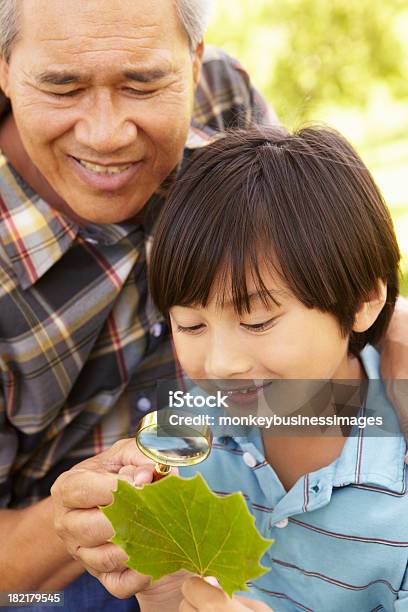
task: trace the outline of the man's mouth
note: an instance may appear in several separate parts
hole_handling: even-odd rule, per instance
[[[123,164],[113,165],[102,165],[83,160],[84,159],[75,158],[83,167],[89,170],[98,174],[119,174],[131,168],[134,162]]]
[[[109,162],[101,164],[96,162],[68,155],[73,170],[79,179],[86,184],[88,188],[107,193],[116,193],[125,188],[139,175],[143,167],[143,159],[132,161],[126,161],[120,164],[119,160],[109,160]]]

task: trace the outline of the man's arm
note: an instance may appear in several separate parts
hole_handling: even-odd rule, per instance
[[[0,481],[0,591],[21,590],[62,589],[84,571],[79,561],[74,560],[55,531],[53,523],[53,505],[50,497],[23,509],[7,509],[11,495],[10,471],[18,452],[18,444],[17,433],[8,421],[6,413],[6,400],[0,386],[0,473],[2,477]]]
[[[13,590],[23,591],[36,590],[61,590],[81,574],[85,570],[79,561],[75,561],[67,551],[65,546],[54,530],[53,519],[53,505],[50,497],[22,510],[0,509],[0,593]]]
[[[381,372],[387,391],[390,400],[393,404],[399,419],[401,429],[408,443],[408,300],[405,298],[399,298],[397,302],[396,308],[385,337],[381,344]],[[406,460],[408,463],[408,453]]]

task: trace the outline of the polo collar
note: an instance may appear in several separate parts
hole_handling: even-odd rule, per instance
[[[380,377],[380,354],[373,346],[369,345],[359,354],[369,380],[365,406],[361,409],[360,414],[366,416],[380,416],[383,420],[383,425],[378,427],[374,426],[367,429],[360,429],[358,435],[348,437],[341,454],[333,464],[333,486],[343,486],[347,484],[352,484],[363,487],[384,489],[397,494],[404,494],[406,489],[405,476],[406,466],[405,462],[406,444],[400,430],[398,420],[392,405],[388,400],[383,382]]]
[[[365,489],[397,495],[404,495],[406,491],[405,457],[406,447],[393,407],[387,398],[384,386],[380,378],[380,356],[374,347],[368,346],[359,354],[369,379],[365,405],[361,408],[358,416],[382,416],[385,426],[379,427],[370,426],[369,430],[357,429],[347,439],[339,457],[330,464],[300,478],[288,492],[281,490],[281,498],[273,512],[273,521],[304,511],[315,510],[329,503],[334,488],[350,485]],[[222,437],[225,444],[238,446],[243,452],[253,453],[260,464],[264,462],[262,439],[258,428],[248,428],[248,435],[233,438],[229,436]],[[268,476],[265,472],[262,481],[267,490],[273,484],[272,474],[267,465]],[[255,472],[260,479],[262,470],[255,468]]]

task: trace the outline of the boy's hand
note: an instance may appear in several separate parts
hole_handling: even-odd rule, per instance
[[[186,580],[182,587],[182,593],[184,597],[179,609],[180,612],[247,612],[251,610],[257,612],[270,612],[272,609],[262,602],[239,596],[234,596],[231,598],[221,589],[208,583],[206,580],[200,577],[194,576]]]
[[[125,552],[116,545],[108,541],[114,534],[111,524],[98,507],[112,502],[113,498],[112,492],[117,489],[117,478],[123,478],[134,484],[141,485],[152,481],[154,470],[154,463],[148,459],[138,450],[134,439],[119,440],[109,449],[76,465],[59,476],[52,487],[51,494],[54,505],[54,528],[73,558],[79,561],[89,573],[96,577],[111,594],[119,598],[128,598],[149,587],[151,579],[128,568],[125,564],[128,558]]]
[[[150,586],[137,593],[136,597],[140,607],[141,612],[156,612],[160,611],[167,612],[179,612],[181,603],[183,599],[181,588],[187,577],[194,576],[190,571],[180,570],[176,572],[163,577]]]
[[[408,300],[400,297],[385,337],[381,343],[381,372],[386,388],[388,396],[393,405],[398,416],[401,430],[405,437],[408,445]],[[406,460],[408,463],[408,454]]]

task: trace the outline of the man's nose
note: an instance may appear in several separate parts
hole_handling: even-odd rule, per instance
[[[240,347],[239,343],[225,337],[223,338],[213,339],[212,345],[207,354],[205,367],[207,377],[210,379],[248,378],[252,368],[250,358]]]
[[[134,121],[126,114],[124,109],[120,107],[120,103],[115,103],[113,96],[110,91],[100,91],[95,94],[89,104],[83,111],[82,115],[75,125],[75,134],[77,142],[88,149],[101,154],[108,154],[113,153],[122,149],[130,148],[137,138],[137,127]]]

